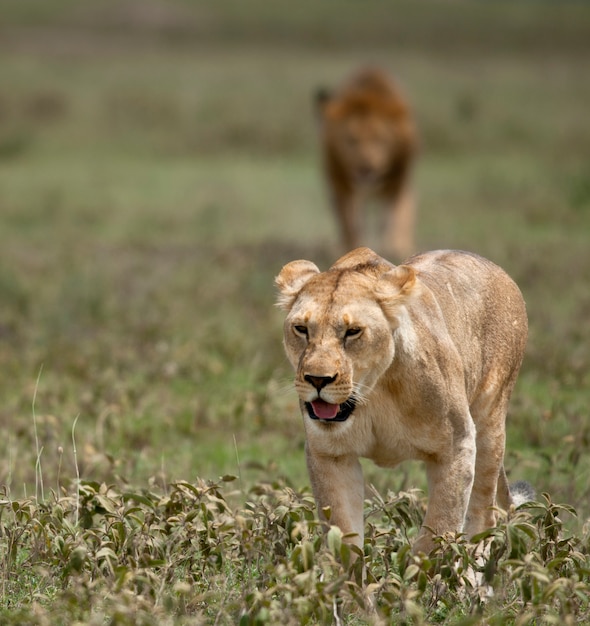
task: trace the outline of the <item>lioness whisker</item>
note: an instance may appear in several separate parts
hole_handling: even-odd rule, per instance
[[[352,395],[357,404],[366,404],[369,400],[369,393],[372,391],[371,386],[356,382],[353,384]]]
[[[351,396],[355,401],[359,405],[364,405],[368,403],[368,394],[363,393],[362,387],[364,387],[367,391],[371,391],[370,387],[361,383],[354,383],[352,392]]]
[[[269,383],[269,391],[272,395],[285,396],[289,395],[293,395],[294,391],[293,386],[293,382],[292,378],[287,380],[274,380]]]

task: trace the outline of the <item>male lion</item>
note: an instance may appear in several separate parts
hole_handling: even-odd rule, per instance
[[[340,527],[353,543],[362,547],[364,484],[358,457],[368,457],[381,466],[392,467],[406,459],[419,459],[425,463],[429,490],[428,508],[413,550],[427,552],[433,547],[433,534],[462,531],[469,537],[495,524],[495,503],[506,509],[513,501],[504,471],[505,421],[509,400],[523,357],[527,335],[527,316],[521,292],[508,275],[492,262],[469,252],[441,250],[422,254],[397,267],[367,248],[359,248],[345,255],[323,274],[311,261],[299,260],[285,265],[277,277],[278,305],[288,312],[284,326],[284,347],[296,372],[295,381],[306,433],[306,460],[318,508],[331,507],[330,522]]]
[[[315,97],[319,115],[324,168],[333,206],[342,231],[342,240],[348,251],[361,243],[361,207],[371,195],[383,204],[385,221],[384,228],[384,249],[396,257],[405,258],[413,249],[414,207],[410,186],[411,169],[417,146],[416,133],[410,112],[397,88],[388,76],[378,69],[366,68],[357,73],[334,93],[321,89]]]

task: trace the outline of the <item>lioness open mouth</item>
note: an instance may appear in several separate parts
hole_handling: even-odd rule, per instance
[[[326,422],[341,422],[346,420],[352,413],[356,405],[353,399],[349,398],[345,403],[339,405],[328,403],[321,399],[317,399],[311,402],[306,402],[305,404],[308,414],[311,419],[320,420]]]

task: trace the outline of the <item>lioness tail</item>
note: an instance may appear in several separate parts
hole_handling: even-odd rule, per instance
[[[527,502],[535,501],[536,494],[534,489],[531,484],[524,480],[520,480],[510,485],[510,493],[512,500],[512,504],[517,507]]]

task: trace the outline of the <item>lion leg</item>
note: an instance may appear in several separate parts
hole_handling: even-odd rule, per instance
[[[344,535],[350,535],[344,539],[362,549],[364,540],[364,517],[363,513],[364,499],[364,483],[361,465],[356,456],[327,457],[314,455],[306,449],[306,456],[308,469],[314,495],[317,504],[320,517],[326,519],[324,509],[329,506],[328,522],[340,528]]]
[[[434,546],[433,536],[462,531],[472,488],[474,478],[476,454],[475,433],[472,422],[470,421],[471,428],[453,447],[452,453],[445,460],[427,461],[426,467],[429,495],[427,510],[420,533],[413,546],[413,553],[423,552],[428,554]]]
[[[354,249],[360,245],[362,232],[360,214],[360,201],[353,192],[348,193],[340,192],[333,195],[333,205],[336,217],[339,222],[341,233],[342,241],[347,251]]]
[[[384,247],[387,254],[391,255],[394,259],[403,260],[413,253],[414,249],[415,209],[415,201],[413,193],[409,186],[404,186],[396,198],[388,199],[385,209]]]

